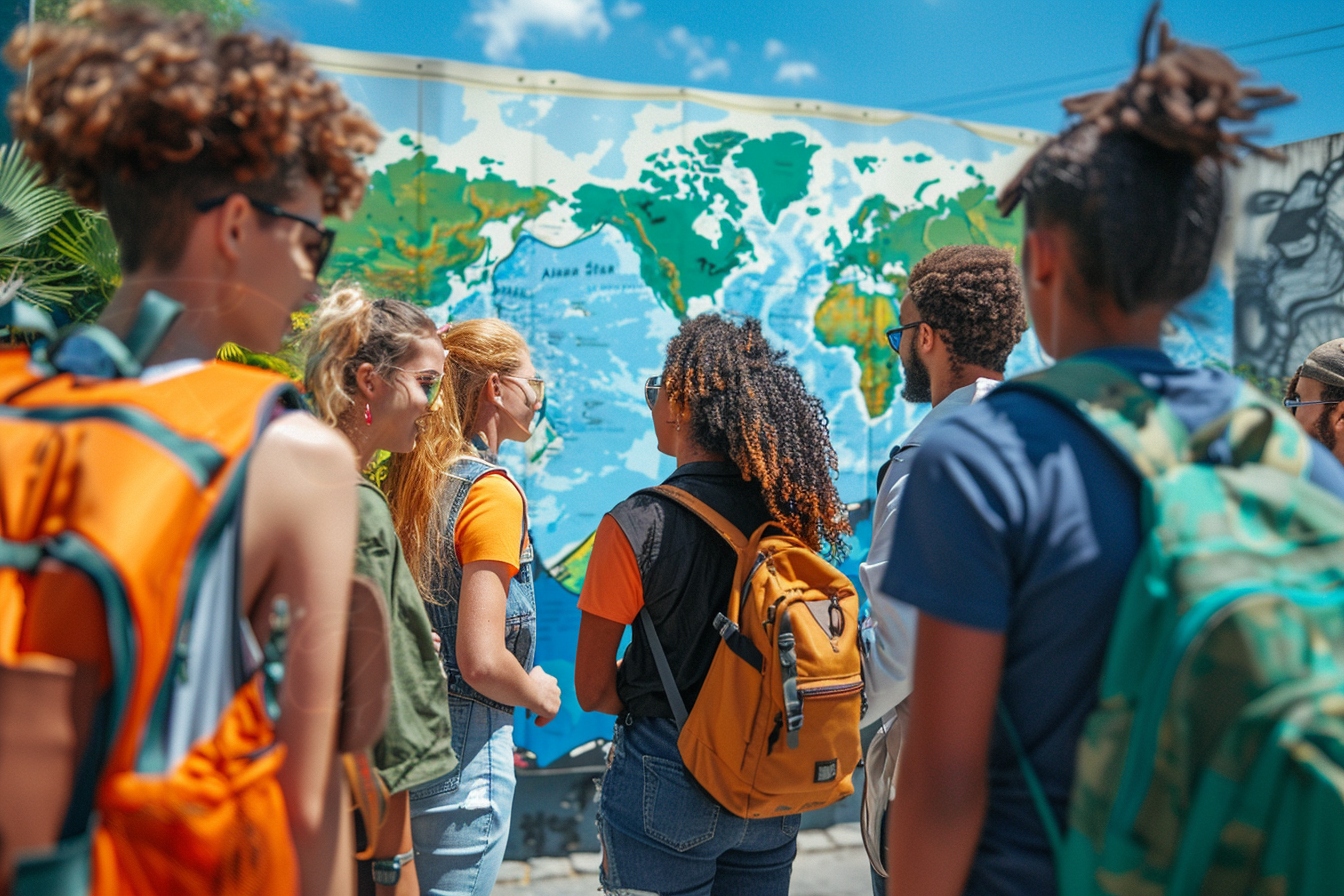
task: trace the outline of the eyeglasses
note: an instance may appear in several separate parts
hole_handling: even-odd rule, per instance
[[[1293,398],[1286,398],[1283,402],[1284,407],[1295,413],[1296,409],[1303,406],[1329,404],[1339,404],[1341,400],[1304,400]]]
[[[900,345],[902,340],[903,332],[908,329],[919,326],[925,322],[921,320],[891,328],[886,331],[886,337],[893,351],[899,352]]]
[[[516,375],[500,374],[504,378],[526,382],[532,389],[535,395],[535,400],[531,403],[534,405],[544,404],[546,389],[546,383],[541,377],[524,377]]]
[[[388,369],[410,374],[420,388],[424,391],[428,405],[432,407],[440,394],[442,385],[442,375],[431,371],[413,371],[389,365]]]
[[[244,196],[253,208],[272,217],[281,218],[300,222],[316,232],[319,238],[317,243],[305,245],[304,250],[313,265],[313,279],[317,278],[327,259],[334,244],[336,232],[309,218],[289,212],[276,205]],[[196,210],[203,213],[222,206],[233,194],[200,201],[195,206]]]
[[[644,388],[644,394],[646,402],[650,410],[653,410],[657,399],[658,393],[662,386],[663,377],[659,374],[648,378],[645,383]]]

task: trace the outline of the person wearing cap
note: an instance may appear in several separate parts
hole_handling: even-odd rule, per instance
[[[1340,407],[1344,399],[1344,337],[1323,343],[1311,352],[1289,382],[1285,392],[1284,404],[1308,433],[1344,464],[1344,410]]]

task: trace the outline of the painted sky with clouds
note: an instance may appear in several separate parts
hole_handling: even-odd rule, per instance
[[[832,2],[787,0],[398,0],[263,0],[267,26],[308,42],[357,49],[565,71],[623,81],[704,87],[745,93],[790,96],[929,113],[1054,131],[1064,120],[1057,101],[1061,96],[1115,83],[1131,65],[1146,0],[1013,0],[901,0],[897,2]],[[1164,7],[1178,37],[1229,49],[1236,60],[1301,95],[1298,105],[1271,114],[1272,144],[1344,131],[1344,5],[1337,0],[1170,0]]]

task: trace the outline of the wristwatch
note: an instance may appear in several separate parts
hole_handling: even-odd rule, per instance
[[[414,850],[389,858],[372,860],[372,876],[375,884],[385,886],[394,886],[399,882],[402,868],[414,859]]]

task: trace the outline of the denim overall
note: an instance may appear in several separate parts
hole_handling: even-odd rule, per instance
[[[461,762],[455,770],[409,793],[417,871],[422,893],[458,896],[489,896],[502,861],[507,840],[514,791],[513,736],[514,708],[485,697],[464,681],[456,657],[456,639],[462,570],[453,548],[453,535],[470,487],[485,474],[503,469],[479,458],[467,457],[456,460],[447,472],[439,498],[445,510],[442,536],[448,545],[449,561],[434,589],[435,602],[426,602],[427,613],[440,638],[443,664],[447,679],[453,746]],[[526,671],[533,668],[536,637],[536,608],[532,569],[533,551],[530,541],[522,546],[518,573],[511,579],[506,599],[505,645]],[[527,519],[525,510],[520,541],[526,541]]]

